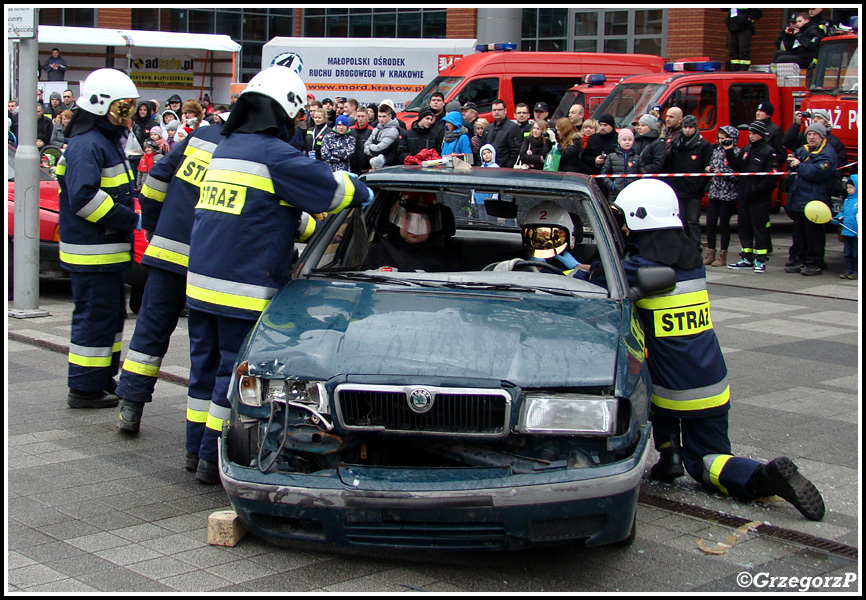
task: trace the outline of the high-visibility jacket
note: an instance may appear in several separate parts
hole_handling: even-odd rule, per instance
[[[250,134],[236,131],[222,140],[214,153],[202,184],[191,237],[187,292],[189,308],[215,314],[255,320],[282,284],[288,280],[296,233],[301,223],[302,210],[312,214],[326,212],[335,213],[349,206],[358,206],[368,198],[369,188],[342,171],[333,173],[324,162],[311,159],[277,137],[265,134]]]
[[[58,163],[56,172],[60,189],[59,236],[60,261],[65,270],[80,272],[105,271],[121,271],[130,264],[132,253],[132,233],[135,229],[139,218],[134,209],[133,196],[135,177],[125,157],[116,129],[96,124],[93,128],[70,139],[66,150]]]
[[[220,133],[223,126],[218,124],[208,127],[201,127],[188,136],[151,170],[142,188],[139,199],[142,207],[142,228],[154,232],[141,263],[186,276],[189,259],[189,246],[194,217],[194,208],[199,199],[200,187],[214,151],[223,137]]]
[[[647,360],[652,382],[652,411],[656,413],[682,418],[715,416],[729,410],[730,391],[725,361],[712,325],[704,266],[687,270],[673,267],[677,280],[675,288],[668,293],[639,300],[636,307],[645,328]],[[630,282],[634,281],[637,268],[663,265],[639,256],[626,260],[623,264]]]

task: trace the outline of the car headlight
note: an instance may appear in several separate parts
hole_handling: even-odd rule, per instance
[[[612,397],[589,396],[580,394],[529,393],[525,395],[517,428],[520,433],[535,434],[582,435],[612,435],[616,429],[617,399]]]

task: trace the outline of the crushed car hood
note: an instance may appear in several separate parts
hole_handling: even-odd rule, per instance
[[[256,374],[268,378],[299,377],[324,381],[336,375],[369,375],[480,378],[507,381],[522,387],[591,386],[609,385],[613,382],[622,309],[618,302],[598,298],[564,297],[542,294],[408,288],[365,283],[312,280],[294,280],[276,295],[261,317],[240,356]]]

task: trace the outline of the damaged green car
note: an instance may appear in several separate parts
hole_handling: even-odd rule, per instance
[[[305,247],[288,282],[271,301],[242,348],[230,390],[232,416],[220,443],[220,478],[234,508],[249,530],[271,541],[304,540],[353,546],[422,549],[513,549],[583,540],[588,545],[629,542],[634,539],[637,496],[650,445],[649,388],[642,328],[633,311],[636,299],[673,286],[673,273],[649,273],[631,290],[622,271],[623,241],[609,207],[592,180],[580,175],[503,169],[395,167],[370,172],[363,179],[377,192],[372,205],[330,217]],[[544,200],[566,208],[573,221],[571,253],[580,264],[600,263],[607,287],[574,277],[572,272],[526,259],[520,227],[528,212]],[[404,262],[418,247],[396,237],[412,216],[420,224],[425,251]]]

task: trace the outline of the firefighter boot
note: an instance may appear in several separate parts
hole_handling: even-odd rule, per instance
[[[665,483],[673,483],[674,479],[683,476],[685,472],[682,464],[680,440],[672,435],[668,440],[661,443],[657,448],[660,453],[659,461],[651,467],[650,472],[651,479],[661,481]]]
[[[135,402],[127,400],[122,400],[120,404],[120,411],[117,426],[118,432],[135,435],[139,432],[144,403],[140,402]]]
[[[104,392],[87,392],[69,389],[67,400],[69,408],[108,408],[117,406],[119,401],[118,396]]]
[[[199,459],[196,472],[196,480],[205,485],[214,485],[220,483],[220,479],[217,464],[203,459]]]
[[[746,490],[758,497],[777,495],[794,505],[807,519],[815,521],[821,520],[825,513],[825,507],[821,494],[811,482],[800,474],[795,464],[788,457],[780,457],[758,467],[746,485]]]

